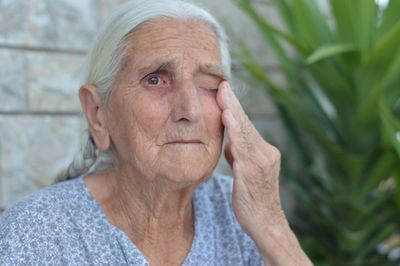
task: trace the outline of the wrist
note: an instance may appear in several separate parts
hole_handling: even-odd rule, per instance
[[[255,242],[263,258],[265,265],[296,265],[307,266],[312,264],[302,249],[295,235],[291,229],[286,219],[284,222],[278,224],[270,225],[266,226],[262,235],[259,240]]]
[[[268,225],[265,226],[262,231],[263,233],[259,235],[259,239],[261,239],[256,243],[261,243],[258,247],[262,253],[267,253],[271,251],[275,247],[278,245],[282,245],[289,241],[292,237],[293,233],[288,224],[286,221],[285,221],[278,224]]]

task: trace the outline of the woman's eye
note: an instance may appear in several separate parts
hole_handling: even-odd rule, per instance
[[[208,92],[213,93],[217,93],[218,89],[217,87],[205,86],[204,86],[200,87],[200,88]]]
[[[160,77],[156,76],[151,76],[153,77],[149,77],[147,80],[147,83],[150,85],[155,86],[160,84]]]

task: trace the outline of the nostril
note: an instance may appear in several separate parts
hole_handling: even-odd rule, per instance
[[[201,115],[201,104],[197,103],[190,103],[190,105],[187,101],[186,103],[182,103],[175,108],[174,109],[175,120],[178,121],[193,121],[198,120]]]

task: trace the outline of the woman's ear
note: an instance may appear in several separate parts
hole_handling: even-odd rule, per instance
[[[87,119],[92,137],[98,149],[103,150],[103,151],[108,149],[110,145],[110,137],[107,126],[106,127],[105,111],[104,107],[102,103],[101,98],[95,86],[88,84],[81,86],[79,92],[79,96],[81,105]]]

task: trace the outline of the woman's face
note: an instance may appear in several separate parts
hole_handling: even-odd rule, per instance
[[[116,79],[107,109],[107,125],[113,147],[117,154],[120,168],[149,179],[164,178],[177,182],[196,182],[208,177],[215,167],[221,152],[223,129],[221,121],[221,111],[216,102],[216,94],[219,84],[224,78],[219,47],[215,34],[209,27],[202,23],[170,19],[158,19],[144,25],[129,37],[125,59]]]

